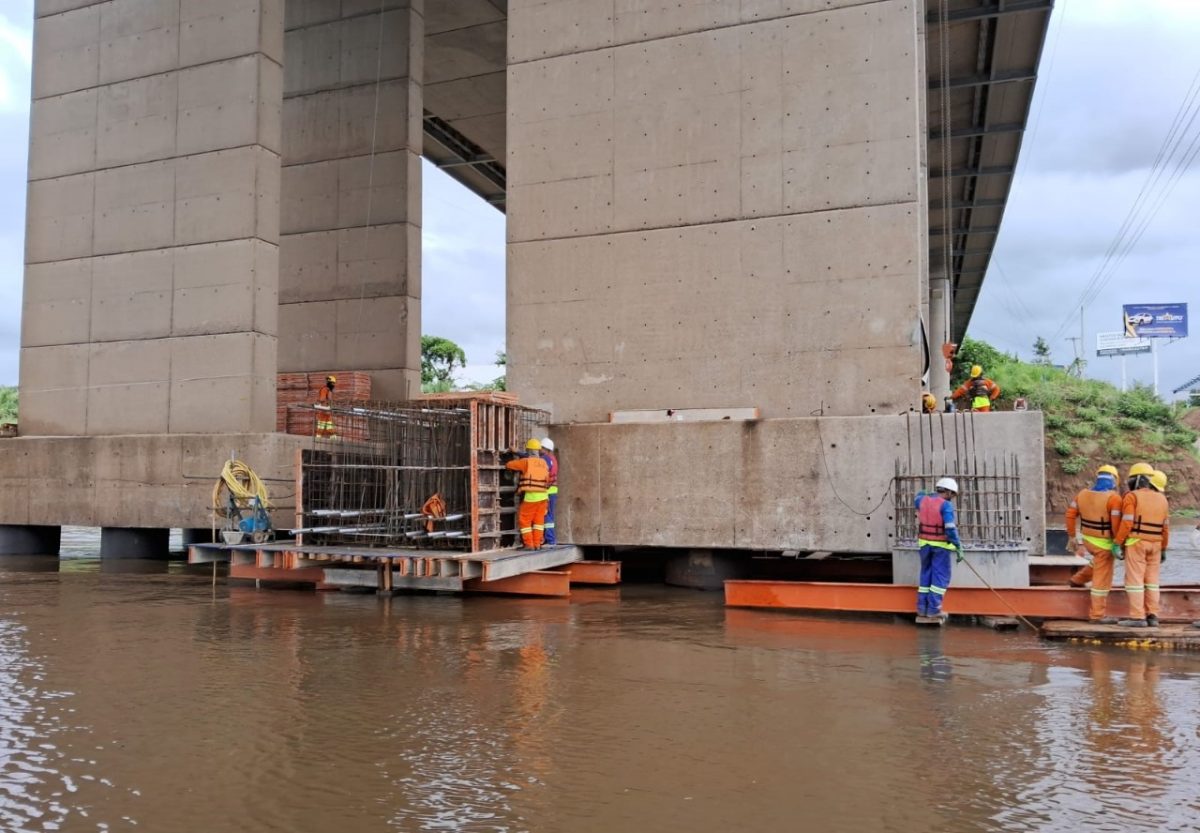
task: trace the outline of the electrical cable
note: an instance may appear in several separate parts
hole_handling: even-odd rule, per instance
[[[853,514],[863,517],[869,517],[879,510],[887,500],[891,493],[894,485],[894,481],[889,482],[888,487],[880,501],[871,509],[867,512],[859,512],[842,498],[838,492],[826,458],[824,442],[821,429],[820,418],[816,422],[817,428],[819,445],[821,452],[821,456],[829,486],[835,497],[843,506]]]

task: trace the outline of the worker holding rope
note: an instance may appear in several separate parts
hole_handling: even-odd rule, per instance
[[[949,587],[952,571],[950,558],[952,553],[958,561],[962,561],[961,547],[953,502],[958,493],[958,484],[953,478],[943,477],[937,481],[934,496],[919,491],[914,502],[918,514],[920,557],[920,574],[917,601],[917,613],[919,617],[945,620],[946,616],[942,611],[944,597]]]

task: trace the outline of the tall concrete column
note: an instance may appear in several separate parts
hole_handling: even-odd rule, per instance
[[[331,0],[289,0],[286,8],[284,129],[279,364],[281,371],[366,370],[372,375],[375,398],[400,399],[419,393],[421,152],[423,119],[421,77],[424,31],[422,0],[387,0],[386,4]]]
[[[283,0],[38,0],[36,7],[20,392],[22,434],[85,435],[272,431],[274,420],[278,263],[278,214]]]
[[[550,0],[509,4],[508,170],[509,272],[508,343],[510,387],[527,403],[547,407],[558,422],[600,420],[619,409],[757,406],[765,417],[895,414],[918,402],[923,361],[919,324],[926,245],[922,150],[924,142],[923,2],[835,0],[823,3],[615,3]]]
[[[950,374],[946,369],[942,346],[950,341],[949,319],[950,303],[950,284],[944,271],[929,275],[929,337],[931,357],[930,374],[930,391],[938,399],[939,407],[950,393]]]

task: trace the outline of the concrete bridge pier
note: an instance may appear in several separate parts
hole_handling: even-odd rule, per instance
[[[60,550],[61,536],[61,527],[46,525],[0,525],[0,555],[58,555]]]
[[[169,529],[157,528],[106,527],[101,529],[101,546],[100,555],[101,559],[165,559],[169,556]]]

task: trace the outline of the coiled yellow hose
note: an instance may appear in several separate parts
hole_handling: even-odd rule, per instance
[[[213,509],[220,510],[226,508],[221,501],[221,491],[223,487],[227,489],[240,506],[249,507],[256,496],[264,509],[270,508],[266,487],[254,471],[245,463],[239,460],[230,460],[225,463],[220,478],[214,487],[212,499]]]

